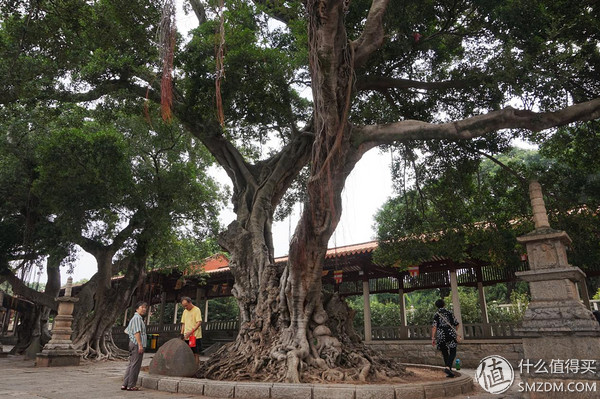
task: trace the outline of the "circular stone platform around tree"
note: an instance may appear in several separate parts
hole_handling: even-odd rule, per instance
[[[168,392],[203,395],[208,397],[223,398],[254,399],[261,398],[284,399],[292,398],[297,399],[365,399],[369,398],[386,399],[422,399],[438,397],[450,397],[470,393],[474,387],[472,378],[459,372],[454,379],[445,379],[425,382],[398,384],[296,384],[261,382],[235,381],[217,381],[204,379],[157,376],[142,372],[137,383],[145,388]],[[411,368],[419,368],[438,371],[443,374],[442,367],[419,365],[406,365]]]

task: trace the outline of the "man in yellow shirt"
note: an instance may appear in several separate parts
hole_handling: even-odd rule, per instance
[[[201,345],[202,331],[201,327],[202,321],[202,315],[200,309],[194,305],[189,297],[181,297],[181,304],[184,309],[181,320],[182,325],[181,332],[185,341],[189,344],[190,338],[192,335],[196,338],[196,342],[195,346],[190,346],[194,354],[197,364],[199,364],[199,357],[202,349]]]

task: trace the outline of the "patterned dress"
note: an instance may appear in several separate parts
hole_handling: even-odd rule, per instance
[[[436,328],[436,341],[437,347],[440,351],[442,345],[448,348],[456,348],[457,344],[457,337],[455,328],[451,327],[449,323],[453,326],[457,326],[459,324],[454,317],[454,315],[448,310],[440,307],[434,316],[432,326]]]

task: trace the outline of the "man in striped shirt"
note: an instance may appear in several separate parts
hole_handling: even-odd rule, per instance
[[[147,313],[147,302],[138,302],[136,305],[136,311],[130,321],[126,330],[129,337],[129,363],[126,370],[123,384],[121,390],[135,391],[140,390],[136,385],[142,362],[144,350],[146,346],[147,342],[146,327],[142,317]]]

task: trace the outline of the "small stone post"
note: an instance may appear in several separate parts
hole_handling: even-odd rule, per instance
[[[535,181],[530,183],[529,189],[535,224],[535,230],[523,236],[518,237],[518,241],[526,245],[530,270],[516,273],[519,278],[528,282],[531,294],[531,300],[525,313],[521,329],[517,329],[517,334],[523,336],[524,364],[544,362],[547,372],[539,372],[540,368],[529,367],[529,373],[524,367],[521,376],[524,383],[563,383],[565,387],[570,383],[592,383],[600,378],[600,327],[592,314],[580,301],[575,282],[584,282],[585,274],[581,269],[568,264],[566,246],[572,242],[566,232],[552,229],[549,224],[544,203],[540,184]],[[565,392],[529,392],[529,398],[565,398]],[[581,373],[583,361],[593,362],[593,371]],[[568,397],[587,398],[597,397],[597,392],[587,392]],[[559,363],[567,366],[578,361],[578,367],[552,367]]]
[[[54,327],[52,333],[52,338],[44,347],[41,353],[38,353],[36,359],[36,367],[42,367],[71,366],[76,366],[80,364],[80,356],[73,346],[71,339],[72,330],[71,327],[73,319],[72,312],[73,314],[74,304],[80,299],[71,297],[72,283],[72,277],[68,277],[67,283],[64,296],[55,299],[59,302],[58,309],[58,313],[55,318]]]

